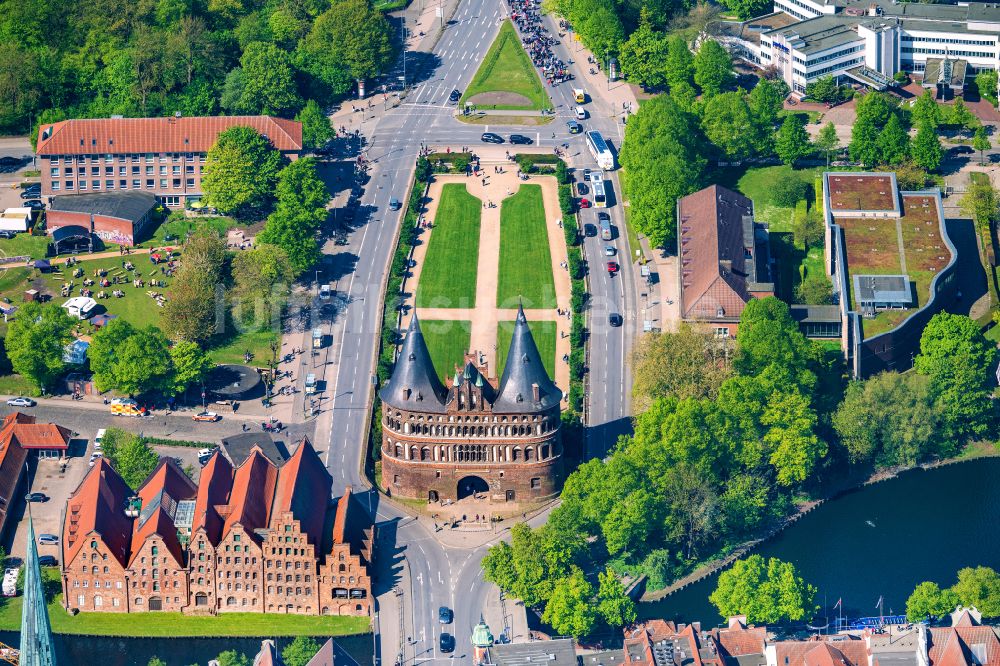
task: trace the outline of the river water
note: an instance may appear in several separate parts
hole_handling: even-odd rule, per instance
[[[831,608],[842,598],[845,617],[878,615],[875,605],[883,594],[885,613],[905,611],[905,601],[917,583],[930,579],[946,587],[954,583],[956,570],[968,566],[986,565],[1000,570],[1000,458],[986,458],[925,470],[907,471],[895,478],[860,489],[823,504],[756,550],[758,554],[793,562],[804,579],[817,587],[817,604]],[[722,620],[707,598],[716,587],[716,574],[656,602],[640,604],[640,617],[702,622],[705,626],[714,626]]]
[[[59,666],[77,666],[89,664],[96,666],[146,666],[153,656],[157,656],[169,666],[204,666],[222,652],[228,650],[236,650],[247,655],[251,661],[260,649],[262,639],[256,638],[224,639],[220,638],[146,639],[64,635],[55,635],[54,639]],[[373,647],[371,634],[340,637],[334,640],[362,666],[372,664]],[[0,642],[16,647],[19,643],[18,633],[0,631]],[[286,646],[292,638],[277,638],[276,643],[279,650]],[[122,615],[123,622],[127,622],[127,616]],[[323,643],[324,639],[317,638],[317,642]]]

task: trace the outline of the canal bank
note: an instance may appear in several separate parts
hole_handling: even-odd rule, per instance
[[[233,650],[245,654],[251,659],[260,650],[262,638],[185,638],[181,639],[159,638],[126,638],[98,636],[55,634],[54,639],[58,663],[75,665],[88,664],[98,660],[101,666],[146,666],[154,655],[165,662],[167,666],[203,666],[224,651]],[[359,664],[365,666],[373,663],[373,647],[371,634],[335,637],[335,642]],[[0,630],[0,642],[15,647],[19,646],[19,633]],[[293,641],[292,637],[274,638],[279,651]],[[326,638],[316,637],[317,642],[323,644]],[[128,616],[121,616],[123,621],[127,621]]]
[[[818,588],[817,603],[823,606],[825,597],[831,607],[841,597],[845,613],[869,614],[881,594],[885,599],[885,609],[902,610],[915,584],[928,579],[950,586],[958,569],[979,564],[1000,568],[1000,535],[994,527],[1000,506],[1000,458],[988,457],[903,472],[892,478],[862,486],[823,503],[752,550],[766,557],[776,557],[794,563],[803,577]],[[700,621],[711,627],[722,620],[708,600],[718,577],[718,571],[657,601],[639,604],[640,617]]]

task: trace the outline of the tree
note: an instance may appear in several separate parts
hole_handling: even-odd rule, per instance
[[[942,121],[942,114],[941,109],[929,90],[925,90],[924,94],[916,100],[913,106],[911,114],[913,124],[919,126],[925,123],[929,123],[935,129]]]
[[[975,82],[981,97],[988,100],[995,105],[998,99],[998,73],[994,70],[986,70],[977,74],[975,78]]]
[[[957,598],[960,604],[965,607],[974,607],[987,617],[995,617],[1000,616],[1000,574],[991,568],[983,566],[962,568],[957,575],[958,580],[951,590]]]
[[[169,353],[174,370],[172,393],[177,394],[181,393],[190,386],[201,382],[214,365],[209,355],[196,343],[182,340],[174,344]]]
[[[513,591],[518,579],[518,573],[515,566],[513,548],[505,541],[501,541],[489,548],[482,561],[482,566],[485,579],[496,584],[502,590],[509,593]]]
[[[926,581],[918,584],[907,600],[906,605],[906,615],[908,620],[912,622],[922,622],[945,615],[953,611],[959,603],[957,594],[950,590],[941,590],[936,583]]]
[[[667,57],[665,67],[665,77],[669,86],[673,88],[682,83],[689,84],[693,83],[694,69],[694,58],[686,40],[680,35],[675,35],[668,38],[667,45]]]
[[[988,432],[993,419],[991,370],[997,351],[995,345],[986,340],[975,321],[965,316],[941,312],[930,319],[921,336],[920,353],[915,360],[916,371],[930,379],[931,392],[936,402],[949,417],[950,425],[947,433],[957,440],[972,436],[981,436]]]
[[[785,391],[795,386],[805,389],[811,389],[815,382],[815,376],[810,368],[813,359],[811,346],[799,329],[789,310],[788,305],[774,297],[752,299],[742,311],[737,335],[738,349],[734,364],[738,372],[746,377],[756,377],[769,368],[787,380],[788,385],[782,387]]]
[[[662,32],[654,30],[650,22],[648,7],[642,6],[640,13],[640,21],[639,26],[622,45],[619,60],[624,74],[633,82],[645,88],[658,88],[663,86],[666,81],[668,50],[668,40]]]
[[[184,340],[199,343],[205,342],[218,332],[223,331],[224,321],[222,303],[222,286],[207,276],[194,271],[185,270],[183,263],[171,288],[170,297],[163,308],[161,315],[161,325],[164,331],[172,340]]]
[[[280,115],[287,116],[301,108],[302,102],[295,85],[294,70],[289,54],[273,44],[255,41],[246,46],[240,60],[242,84],[234,110],[251,114]]]
[[[772,197],[775,204],[787,208],[794,208],[798,203],[804,199],[809,188],[805,182],[797,177],[793,176],[778,180],[772,184]]]
[[[769,451],[769,461],[775,468],[777,481],[780,485],[789,486],[800,484],[810,477],[816,465],[827,452],[827,445],[815,433],[817,419],[815,411],[811,408],[809,397],[797,391],[773,393],[761,418],[761,424],[768,428],[763,440],[764,447]]]
[[[281,656],[286,666],[306,666],[316,654],[322,646],[314,639],[307,636],[297,636],[293,641],[282,650]]]
[[[633,223],[640,232],[646,235],[653,246],[669,246],[676,236],[675,209],[677,198],[694,192],[700,185],[706,165],[703,136],[694,117],[683,109],[669,96],[660,95],[643,104],[629,121],[620,156],[623,167],[630,173],[625,185],[625,194],[630,202]]]
[[[992,145],[984,125],[979,125],[976,129],[973,139],[972,146],[974,149],[979,151],[981,156],[981,165],[985,166],[985,151],[990,149]]]
[[[139,435],[117,428],[108,428],[102,441],[102,453],[131,489],[138,489],[155,468],[159,461],[159,457],[145,442]]]
[[[317,161],[313,158],[303,158],[290,163],[278,173],[276,192],[278,205],[300,209],[307,211],[320,221],[325,220],[327,212],[325,207],[331,198],[325,184],[319,176],[316,169]]]
[[[282,311],[287,300],[290,286],[294,278],[294,272],[287,254],[281,247],[260,242],[254,249],[237,254],[232,261],[233,286],[229,295],[230,305],[232,309],[233,319],[247,326],[258,328],[279,322]]]
[[[392,29],[382,12],[374,8],[368,0],[343,0],[334,4],[317,18],[306,40],[307,51],[313,53],[322,50],[328,50],[333,60],[342,63],[353,78],[361,80],[370,78],[383,73],[393,58]]]
[[[772,130],[783,107],[783,102],[788,93],[788,86],[781,80],[772,80],[765,78],[761,78],[748,95],[748,104],[758,126],[768,132]]]
[[[257,242],[276,246],[284,252],[295,275],[298,275],[315,265],[321,258],[320,248],[316,236],[319,226],[315,213],[307,210],[295,210],[282,206],[272,213],[268,218],[264,228],[257,237]]]
[[[66,366],[63,360],[64,348],[73,338],[73,330],[76,324],[62,307],[42,308],[37,302],[28,302],[20,307],[14,320],[9,324],[4,343],[7,355],[14,371],[31,381],[39,391],[45,391],[63,372]]]
[[[723,0],[722,3],[725,7],[735,13],[740,20],[747,20],[753,17],[759,16],[769,4],[763,0]]]
[[[836,132],[836,126],[831,122],[828,123],[822,127],[815,142],[816,147],[824,153],[826,157],[828,168],[831,160],[831,154],[839,148],[839,139]]]
[[[643,411],[655,400],[662,397],[689,398],[715,397],[720,385],[730,374],[724,350],[720,348],[711,332],[706,328],[681,322],[676,331],[644,334],[640,337],[632,352],[633,398],[637,412]]]
[[[148,661],[147,666],[167,666],[166,662],[162,660],[155,656],[154,656]]]
[[[804,121],[796,113],[786,116],[776,136],[775,143],[775,149],[779,157],[785,164],[793,166],[796,161],[812,153],[808,132],[806,131]]]
[[[873,119],[859,114],[852,128],[852,138],[849,147],[850,156],[853,161],[858,162],[867,167],[871,167],[878,163],[881,156],[878,143],[879,135],[879,129]]]
[[[749,130],[754,127],[754,120],[744,95],[738,91],[715,94],[706,101],[702,121],[702,126],[706,136],[727,159],[742,160],[751,155],[755,149],[754,132]]]
[[[968,109],[961,97],[956,97],[954,103],[948,108],[948,124],[959,126],[966,129],[971,129],[980,123],[975,115]]]
[[[166,338],[160,330],[151,326],[144,329],[137,329],[123,319],[115,319],[94,333],[87,352],[95,384],[100,391],[115,390],[134,395],[156,390],[167,390],[173,387],[174,372]]]
[[[771,624],[786,620],[807,620],[811,618],[816,608],[813,602],[815,591],[814,587],[806,583],[797,575],[794,565],[772,558],[766,561],[759,555],[752,555],[745,559],[737,560],[730,569],[724,571],[720,574],[716,589],[709,598],[724,618],[744,614],[750,624]]]
[[[908,156],[910,148],[910,139],[909,135],[903,126],[897,114],[892,114],[879,135],[878,140],[881,162],[891,165],[899,164],[905,161]]]
[[[988,231],[990,223],[996,221],[1000,207],[1000,198],[995,188],[987,181],[971,181],[965,194],[960,201],[962,212],[974,219],[977,227],[983,232]]]
[[[926,171],[914,163],[912,159],[894,167],[896,178],[899,189],[904,191],[908,191],[924,189],[927,185],[928,179]]]
[[[571,636],[578,638],[585,636],[593,630],[596,618],[596,611],[592,603],[593,591],[592,587],[587,581],[581,569],[574,567],[569,575],[555,582],[552,594],[546,605],[542,619],[554,628],[558,634]]]
[[[309,99],[295,119],[302,123],[303,146],[308,149],[315,149],[323,146],[336,136],[329,118],[322,110],[317,101]]]
[[[636,609],[634,601],[627,595],[623,586],[617,575],[609,569],[604,572],[599,572],[598,605],[597,612],[609,626],[616,628],[624,627],[632,624],[636,619]]]
[[[216,660],[220,666],[250,666],[250,662],[247,656],[234,650],[229,650],[221,653],[217,656]]]
[[[830,104],[840,101],[840,90],[832,75],[822,76],[807,84],[805,92],[807,98]]]
[[[943,158],[943,151],[936,131],[930,123],[925,121],[920,124],[911,149],[913,159],[916,164],[928,171],[935,171],[939,166]]]
[[[282,161],[282,157],[269,141],[251,127],[237,126],[228,129],[219,134],[214,146],[209,150],[203,172],[202,183],[207,201],[223,212],[249,219],[259,214],[266,209],[274,191]]]
[[[715,95],[731,85],[734,79],[732,62],[731,58],[723,46],[713,39],[705,39],[694,58],[694,80],[706,96]]]
[[[809,272],[801,282],[795,287],[795,303],[801,304],[818,305],[826,305],[833,304],[833,297],[831,284],[829,279],[824,275],[813,272]]]

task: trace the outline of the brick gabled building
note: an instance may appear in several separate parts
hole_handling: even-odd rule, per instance
[[[163,459],[135,496],[107,463],[101,459],[69,502],[69,515],[91,516],[90,522],[103,522],[116,527],[115,549],[123,554],[118,565],[106,571],[109,580],[127,592],[113,607],[67,601],[67,608],[132,612],[169,610],[193,613],[244,612],[369,615],[371,591],[368,571],[371,549],[371,520],[364,511],[354,511],[349,491],[336,505],[330,505],[331,477],[308,440],[303,440],[289,460],[279,469],[256,446],[236,469],[217,451],[203,468],[196,487],[173,461]],[[93,571],[75,567],[75,556],[64,558],[64,585],[71,590],[87,586]],[[344,565],[345,583],[330,575]],[[66,543],[70,543],[70,523],[66,523]]]
[[[68,500],[64,518],[61,560],[63,564],[62,579],[65,606],[67,610],[130,612],[130,592],[126,570],[129,564],[133,522],[124,512],[132,492],[125,482],[104,458],[100,458]]]

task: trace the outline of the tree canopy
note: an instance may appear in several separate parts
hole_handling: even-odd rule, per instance
[[[242,217],[253,217],[266,210],[274,191],[282,161],[280,153],[274,149],[269,140],[250,127],[237,126],[230,128],[219,134],[216,144],[208,151],[202,182],[207,201],[223,212]]]
[[[63,373],[65,366],[63,358],[65,346],[73,339],[73,331],[76,324],[62,307],[43,307],[36,302],[27,302],[20,307],[14,320],[9,325],[4,341],[6,352],[14,371],[31,381],[39,391],[45,391]]]
[[[714,39],[705,39],[694,58],[694,78],[695,82],[707,96],[718,94],[730,86],[735,79],[731,57],[722,45]]]
[[[756,554],[735,562],[733,566],[720,574],[715,591],[710,595],[710,599],[724,618],[744,614],[750,624],[772,624],[783,621],[810,620],[817,608],[814,603],[815,588],[802,580],[792,564],[773,558],[767,560]]]
[[[132,396],[155,390],[173,391],[174,369],[166,338],[160,330],[151,326],[143,329],[137,329],[125,320],[119,318],[113,320],[94,333],[87,352],[95,384],[100,391],[115,389]]]

